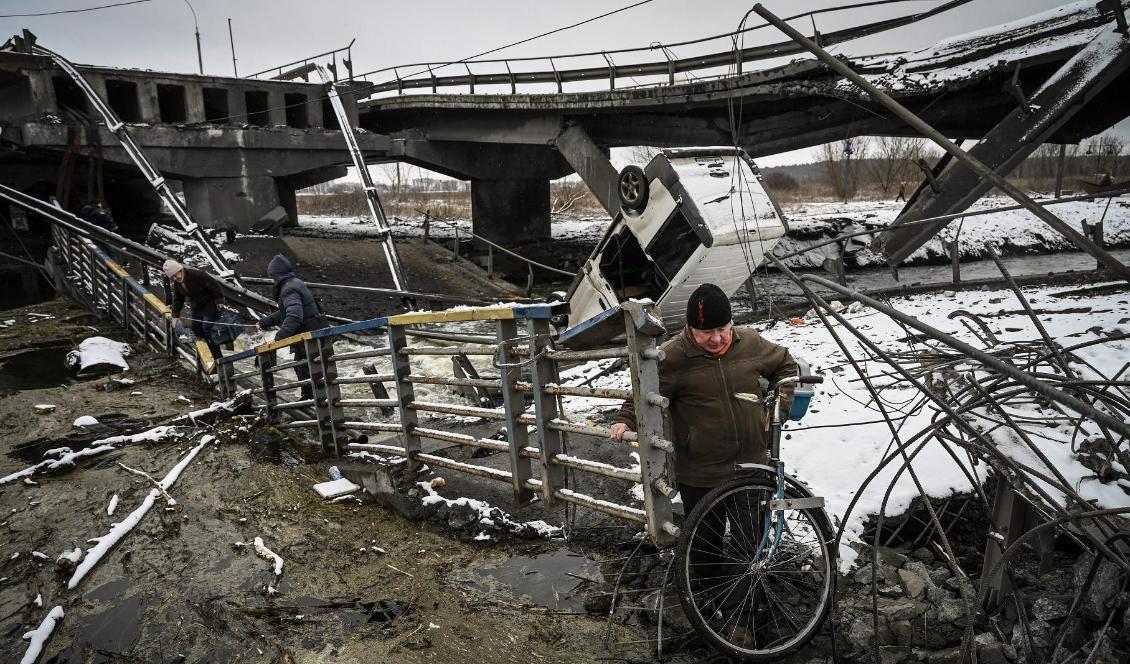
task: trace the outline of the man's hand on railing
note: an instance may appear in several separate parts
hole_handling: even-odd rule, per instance
[[[625,433],[631,430],[627,424],[623,423],[616,423],[611,426],[610,433],[610,439],[615,442],[622,442]]]

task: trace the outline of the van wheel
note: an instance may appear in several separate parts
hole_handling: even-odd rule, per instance
[[[620,172],[618,186],[620,200],[623,208],[630,212],[639,213],[646,207],[649,191],[645,174],[642,168],[634,165],[628,165]]]

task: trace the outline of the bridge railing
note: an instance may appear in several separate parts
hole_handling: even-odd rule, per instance
[[[739,30],[697,39],[666,44],[652,42],[649,46],[546,56],[411,63],[377,69],[355,75],[356,79],[374,82],[368,93],[374,95],[394,91],[398,94],[415,89],[437,93],[440,88],[465,88],[471,94],[485,86],[506,86],[512,94],[517,94],[519,85],[546,84],[555,86],[558,93],[563,93],[565,83],[607,81],[608,89],[623,87],[622,80],[632,80],[630,87],[640,86],[636,78],[652,76],[666,78],[666,85],[674,85],[679,74],[698,79],[742,75],[744,64],[803,53],[803,49],[792,41],[744,47],[745,34],[768,27],[766,23],[745,27],[744,19]],[[970,0],[950,0],[927,10],[822,33],[817,29],[815,17],[820,14],[873,6],[876,2],[866,2],[814,10],[791,16],[785,20],[810,19],[815,39],[826,47],[903,26],[966,4]],[[713,52],[686,57],[677,57],[672,49],[698,46],[719,41],[727,46]],[[648,57],[657,52],[662,53],[663,60],[629,63],[632,58]],[[437,71],[452,67],[462,68],[466,73],[439,76]],[[581,60],[600,63],[593,66],[560,66],[562,62],[575,63]],[[817,68],[822,66],[813,61],[800,67]]]
[[[326,453],[337,456],[364,453],[405,459],[411,472],[423,464],[509,484],[516,504],[527,504],[537,496],[546,510],[566,502],[645,525],[651,540],[666,545],[676,538],[670,499],[675,493],[668,475],[668,457],[674,445],[662,437],[666,400],[658,394],[659,337],[663,332],[648,303],[628,303],[603,314],[573,335],[601,326],[624,333],[624,344],[588,350],[560,349],[561,339],[552,333],[551,317],[563,313],[554,305],[538,304],[459,307],[444,311],[421,311],[375,318],[302,333],[213,359],[203,341],[181,342],[171,308],[116,260],[119,248],[106,248],[64,223],[51,224],[57,265],[74,296],[118,323],[130,338],[185,361],[229,397],[246,390],[277,427],[314,432]],[[607,442],[610,429],[568,417],[562,400],[571,397],[617,402],[632,397],[640,431],[624,437],[640,458],[637,466],[619,466],[581,456],[566,441],[574,435]],[[601,388],[562,379],[565,367],[609,358],[625,361],[631,376],[631,388]],[[575,471],[642,485],[643,508],[576,491],[567,478]],[[424,440],[507,453],[502,467],[459,461],[425,451]],[[472,323],[493,326],[493,337],[465,335],[458,345],[434,340],[446,336],[434,327]],[[503,424],[497,435],[488,439],[454,429],[470,420]],[[477,396],[477,406],[445,398],[436,388],[455,388]],[[435,358],[462,358],[450,371],[437,371]],[[494,375],[479,375],[470,358],[489,363]],[[386,435],[371,443],[360,434]],[[151,266],[138,262],[145,276]],[[301,367],[305,376],[287,374]]]
[[[54,264],[63,271],[62,278],[67,281],[72,294],[121,325],[128,340],[139,341],[180,359],[196,369],[202,377],[207,377],[214,369],[212,357],[202,341],[194,346],[180,342],[176,330],[176,321],[168,304],[148,289],[149,267],[141,263],[142,281],[138,281],[117,259],[118,253],[101,245],[61,224],[53,223],[51,227],[53,246],[60,259]]]
[[[674,447],[662,437],[665,400],[658,393],[658,332],[648,305],[636,305],[605,316],[604,324],[622,325],[627,344],[593,350],[559,350],[549,320],[558,312],[550,304],[460,308],[437,312],[410,312],[306,332],[223,357],[217,363],[220,385],[226,396],[250,389],[255,400],[278,427],[315,431],[325,451],[337,456],[362,453],[406,459],[411,473],[423,464],[509,484],[516,504],[528,504],[537,494],[546,510],[566,502],[643,524],[656,543],[670,543],[678,531],[672,523],[670,498],[674,492],[667,476],[667,455]],[[562,398],[570,396],[617,401],[633,397],[641,433],[627,436],[640,457],[639,467],[621,467],[571,454],[565,438],[572,435],[608,440],[609,428],[569,419],[562,408]],[[626,359],[632,378],[632,389],[597,388],[562,381],[562,365],[611,358]],[[578,471],[642,485],[644,496],[643,509],[571,490],[566,474]],[[460,324],[475,320],[494,327],[494,341],[454,345],[422,345],[410,342],[420,325]],[[424,451],[424,440],[507,453],[502,467],[460,461]],[[434,358],[455,358],[489,360],[497,375],[480,377],[476,370],[443,372],[427,369],[437,364]],[[485,438],[455,430],[453,424],[467,419],[504,425],[497,436]],[[455,402],[435,394],[436,388],[454,388],[478,395],[478,405]],[[349,335],[382,332],[387,343],[377,346],[356,346]],[[302,368],[306,376],[292,380],[279,372]]]

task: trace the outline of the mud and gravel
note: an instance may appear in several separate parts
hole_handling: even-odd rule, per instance
[[[27,647],[20,635],[38,626],[52,606],[62,606],[65,614],[40,661],[315,662],[592,662],[604,656],[605,616],[587,614],[574,589],[586,583],[561,571],[598,579],[597,565],[578,543],[538,540],[476,542],[436,524],[412,522],[374,503],[369,496],[333,504],[322,501],[310,487],[326,479],[329,462],[305,441],[292,439],[247,415],[214,426],[187,430],[160,442],[127,444],[61,473],[35,476],[35,485],[14,481],[0,488],[0,661],[19,661]],[[94,388],[103,378],[8,392],[0,400],[0,477],[39,462],[48,445],[79,448],[99,437],[140,431],[169,418],[207,405],[214,397],[190,372],[158,355],[137,348],[129,358],[134,385],[106,392]],[[119,467],[119,463],[163,477],[205,432],[217,436],[184,471],[170,492],[177,505],[158,503],[76,589],[67,591],[68,574],[57,573],[55,559],[63,552],[103,535],[141,503],[152,485]],[[4,313],[19,324],[0,331],[0,355],[65,346],[93,333],[122,338],[62,299]],[[235,542],[252,542],[258,536],[285,561],[282,575],[276,578],[269,563]],[[102,422],[94,431],[77,431],[71,424],[79,415],[92,415]],[[621,647],[619,656],[647,659],[647,645]],[[629,627],[616,626],[617,641],[647,638]],[[55,316],[37,323],[26,323],[28,310]],[[35,415],[33,404],[55,404],[55,413]],[[106,510],[114,494],[120,499],[112,517]]]

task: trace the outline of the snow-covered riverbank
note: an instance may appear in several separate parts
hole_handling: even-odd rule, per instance
[[[1009,197],[983,197],[969,211],[1001,210],[985,215],[956,220],[907,259],[903,265],[923,264],[948,260],[942,244],[957,237],[963,259],[985,258],[988,245],[996,245],[1004,255],[1038,254],[1077,250],[1065,238],[1025,210],[1005,210],[1016,204]],[[882,231],[897,217],[904,204],[891,201],[853,201],[846,204],[838,202],[819,202],[784,206],[791,232],[777,244],[774,255],[783,256],[845,233],[860,231]],[[1130,194],[1115,198],[1053,204],[1050,209],[1072,227],[1081,228],[1082,222],[1095,223],[1104,219],[1104,240],[1109,247],[1130,246]],[[377,229],[368,218],[305,215],[300,218],[299,234],[327,237],[365,237],[377,235]],[[595,245],[609,224],[608,218],[558,215],[552,221],[553,240]],[[471,236],[471,220],[432,221],[429,225],[429,237],[440,239]],[[881,258],[865,246],[874,236],[864,235],[852,241],[848,265],[862,267],[886,264]],[[786,260],[794,268],[820,267],[826,257],[838,255],[839,249],[835,243]],[[423,218],[391,218],[394,232],[398,237],[423,237]],[[1046,202],[1050,199],[1045,195],[1033,194],[1037,201]]]

